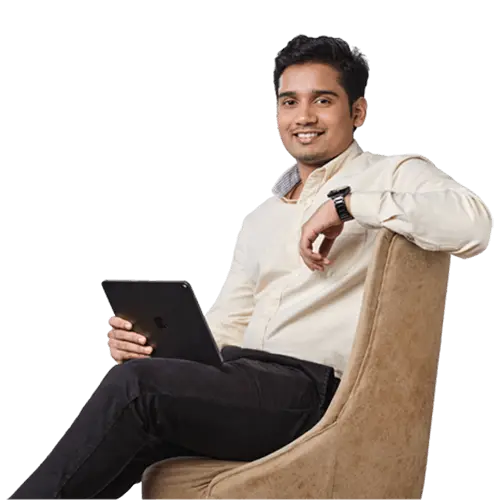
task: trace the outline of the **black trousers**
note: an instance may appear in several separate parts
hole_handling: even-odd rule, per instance
[[[128,361],[110,370],[70,427],[48,456],[11,498],[118,498],[139,482],[146,467],[163,459],[184,456],[204,456],[219,459],[251,461],[275,451],[295,439],[315,425],[324,414],[340,381],[334,375],[331,367],[258,350],[227,346],[222,351],[224,362],[221,369],[186,360],[150,358]]]

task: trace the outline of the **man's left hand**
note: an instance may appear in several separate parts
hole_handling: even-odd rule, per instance
[[[329,199],[319,207],[306,223],[303,224],[302,229],[299,247],[299,252],[307,267],[312,270],[324,270],[324,265],[328,265],[332,262],[326,258],[335,240],[343,231],[344,223],[339,217],[333,201]],[[321,233],[326,237],[321,244],[319,249],[319,253],[313,252],[313,243]]]

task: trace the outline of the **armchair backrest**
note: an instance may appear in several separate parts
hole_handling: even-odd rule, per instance
[[[361,498],[368,492],[376,498],[406,497],[409,493],[419,498],[423,489],[427,456],[450,261],[450,253],[425,251],[402,236],[383,228],[377,236],[373,257],[366,279],[362,307],[352,351],[340,385],[325,415],[314,431],[334,425],[336,465],[334,498]]]

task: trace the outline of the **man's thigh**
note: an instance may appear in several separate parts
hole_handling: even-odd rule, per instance
[[[262,362],[243,358],[227,362],[220,368],[186,360],[147,358],[128,362],[114,369],[116,374],[124,381],[130,394],[137,394],[150,430],[156,437],[191,450],[197,454],[221,459],[252,460],[280,448],[306,431],[317,421],[319,413],[319,400],[317,388],[313,381],[299,370],[273,363]]]

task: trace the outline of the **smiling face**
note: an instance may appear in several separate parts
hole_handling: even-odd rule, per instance
[[[288,152],[297,160],[298,164],[308,167],[320,167],[346,150],[353,141],[353,128],[363,125],[366,113],[366,100],[361,96],[353,105],[353,114],[350,113],[347,94],[338,81],[340,75],[338,71],[324,63],[305,63],[292,65],[285,69],[281,76],[278,91],[277,116],[279,132],[283,143]]]

